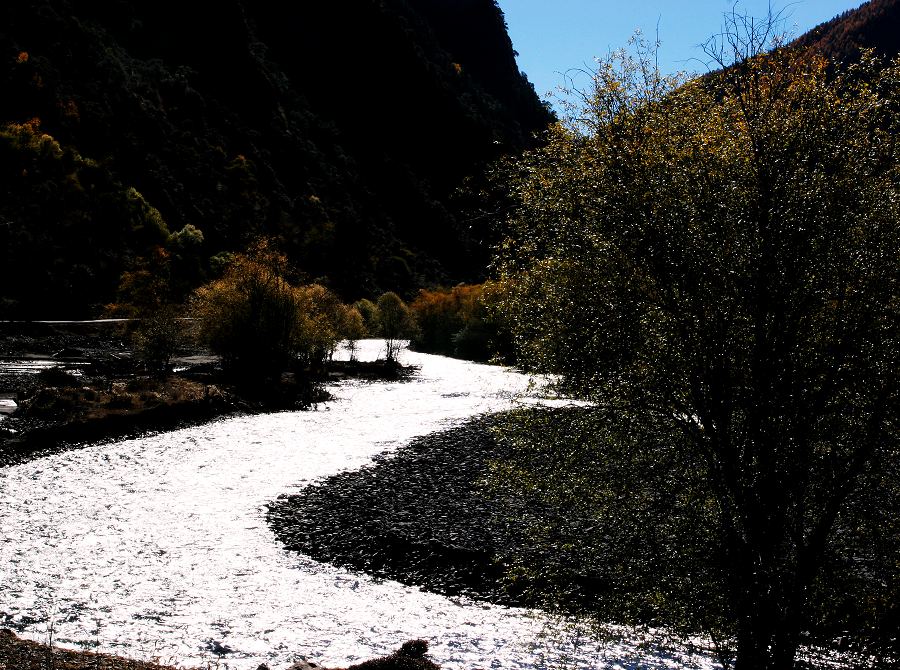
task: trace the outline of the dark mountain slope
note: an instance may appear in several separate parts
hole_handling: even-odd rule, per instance
[[[861,49],[872,48],[880,55],[891,58],[900,53],[900,0],[870,0],[856,9],[847,11],[829,21],[818,26],[797,39],[796,44],[803,46],[812,46],[818,49],[832,60],[846,62],[857,59]]]
[[[448,198],[461,181],[501,153],[522,150],[551,117],[517,69],[502,15],[493,0],[368,0],[285,4],[269,0],[226,0],[214,5],[166,0],[39,0],[0,6],[0,127],[31,129],[29,142],[0,140],[0,242],[6,242],[0,283],[6,314],[85,314],[93,304],[112,300],[116,275],[150,253],[149,245],[189,224],[202,230],[201,261],[220,251],[238,249],[260,233],[277,236],[298,266],[313,277],[324,276],[348,298],[386,288],[409,290],[428,281],[473,279],[487,256]],[[54,165],[62,157],[44,156],[54,169],[24,173],[31,145],[43,136],[104,175],[107,192],[136,193],[160,221],[158,237],[121,232],[146,228],[101,205],[99,191],[79,185],[71,163]],[[105,257],[102,266],[57,242],[82,236]],[[52,211],[41,205],[44,192],[78,191]],[[58,286],[72,287],[61,301]],[[102,235],[92,229],[101,220]]]

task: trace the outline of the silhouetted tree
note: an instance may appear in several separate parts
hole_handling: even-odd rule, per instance
[[[386,341],[386,360],[395,362],[397,354],[404,344],[403,340],[409,338],[413,333],[415,325],[407,305],[396,293],[388,292],[379,297],[377,304],[377,315],[378,333]]]

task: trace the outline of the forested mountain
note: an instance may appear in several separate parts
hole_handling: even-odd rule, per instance
[[[174,299],[211,272],[218,253],[240,249],[261,235],[274,236],[299,269],[312,278],[323,277],[348,299],[385,289],[407,291],[429,282],[474,279],[486,262],[485,228],[470,223],[465,204],[452,196],[463,181],[499,154],[521,151],[553,118],[517,67],[502,13],[494,0],[366,0],[281,3],[274,0],[224,0],[214,5],[170,0],[37,0],[0,4],[0,317],[86,315],[113,299],[123,271],[143,268],[167,275]]]
[[[796,40],[797,45],[813,46],[833,60],[845,61],[857,58],[861,49],[872,48],[881,55],[890,58],[900,53],[900,0],[871,0],[854,9],[847,11],[827,22],[821,24]]]

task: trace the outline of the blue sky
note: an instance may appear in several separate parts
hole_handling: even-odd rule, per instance
[[[592,63],[594,57],[606,55],[609,51],[624,46],[636,28],[651,38],[656,35],[658,25],[661,46],[659,56],[660,69],[669,73],[681,70],[705,72],[700,44],[720,30],[723,14],[735,7],[735,0],[696,0],[688,2],[664,0],[498,0],[504,12],[515,49],[519,52],[518,67],[527,74],[541,98],[564,81],[560,72]],[[786,30],[798,35],[846,10],[859,6],[864,0],[796,0],[773,3],[773,9],[784,11]],[[764,17],[769,5],[768,0],[740,0],[737,5],[738,12]]]

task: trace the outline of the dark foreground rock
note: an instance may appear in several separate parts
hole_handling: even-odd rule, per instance
[[[327,562],[450,595],[469,595],[497,602],[516,603],[516,599],[503,583],[507,567],[500,559],[504,520],[498,515],[495,503],[478,485],[500,448],[491,433],[497,417],[480,417],[460,427],[419,438],[392,455],[363,470],[338,474],[291,496],[282,497],[270,505],[267,518],[279,539],[289,548]]]
[[[406,642],[398,650],[387,656],[350,666],[343,670],[439,670],[439,666],[425,657],[428,650],[428,642],[420,639]],[[302,660],[293,664],[288,670],[329,670],[307,660]]]
[[[175,670],[177,668],[91,652],[66,650],[22,639],[16,636],[12,631],[0,628],[0,667],[4,670]]]
[[[424,640],[412,640],[403,644],[400,649],[385,657],[350,666],[347,670],[439,670],[439,666],[424,657],[428,650],[428,643]]]

